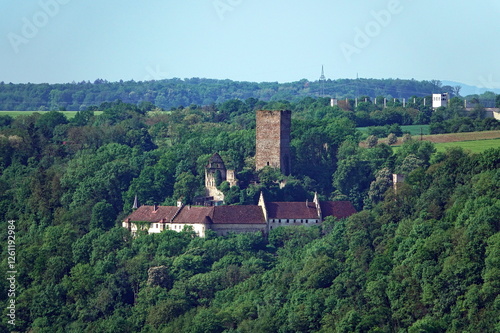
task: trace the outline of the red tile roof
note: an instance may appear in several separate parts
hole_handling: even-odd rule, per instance
[[[261,207],[256,205],[236,205],[234,206],[218,206],[214,207],[213,222],[215,224],[267,224]]]
[[[173,218],[173,223],[204,223],[227,224],[264,224],[266,223],[261,206],[251,205],[235,206],[195,207],[188,206],[184,206],[180,209],[174,206],[159,206],[155,212],[154,206],[142,206],[128,216],[127,220],[133,221],[154,222],[163,222],[170,223]],[[266,206],[269,219],[318,219],[315,202],[268,202]],[[357,211],[349,201],[327,201],[320,204],[323,217],[334,216],[339,219],[348,217]]]
[[[200,207],[184,206],[177,216],[174,219],[173,223],[209,223],[212,221],[213,211],[214,207]]]
[[[357,212],[351,202],[347,201],[325,201],[320,203],[320,205],[323,217],[324,218],[328,216],[334,216],[339,219],[346,218],[356,213]]]
[[[267,209],[269,219],[318,219],[318,216],[316,206],[313,202],[270,202],[265,204]]]
[[[129,215],[127,219],[130,219],[131,221],[146,222],[160,222],[163,218],[168,222],[173,218],[179,207],[171,206],[157,206],[156,213],[154,210],[154,206],[142,206]]]

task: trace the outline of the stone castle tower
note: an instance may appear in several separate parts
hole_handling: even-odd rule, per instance
[[[212,205],[216,205],[221,204],[224,200],[224,195],[217,187],[217,181],[221,182],[225,181],[229,182],[230,186],[233,186],[237,184],[237,179],[236,179],[234,170],[230,170],[226,169],[225,165],[221,157],[217,152],[211,156],[205,169],[205,194],[208,202]]]
[[[256,170],[260,170],[266,166],[270,166],[275,168],[279,168],[283,174],[288,175],[291,173],[291,157],[290,153],[291,111],[287,110],[258,110],[256,116],[256,154],[255,158]]]

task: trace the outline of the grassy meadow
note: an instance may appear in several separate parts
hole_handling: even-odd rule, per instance
[[[428,125],[408,125],[404,126],[400,126],[403,132],[408,132],[413,136],[420,135],[422,130],[422,135],[429,135],[430,133],[430,126]],[[366,133],[367,132],[369,127],[358,127],[357,129],[364,133]]]
[[[456,147],[461,147],[465,150],[469,151],[473,153],[480,153],[488,149],[493,148],[500,148],[500,139],[486,139],[484,140],[466,141],[450,142],[440,143],[436,143],[435,146],[438,152],[444,152],[447,148]]]
[[[466,150],[476,153],[480,153],[491,148],[500,148],[500,131],[484,131],[480,132],[452,133],[445,134],[427,135],[422,136],[423,140],[434,142],[437,151],[444,151],[448,148],[453,147],[461,147]],[[398,138],[398,142],[391,146],[396,152],[402,143],[402,138]],[[385,138],[378,141],[380,143],[387,143],[387,139]],[[366,147],[366,142],[362,141],[359,146]],[[415,135],[414,139],[420,140],[420,135]]]
[[[28,115],[32,114],[36,112],[41,114],[49,112],[50,111],[0,111],[0,115],[8,115],[15,118],[15,117],[23,115]],[[58,111],[62,113],[69,119],[73,118],[77,113],[79,111]],[[98,115],[102,113],[102,111],[96,111],[94,112],[97,116]]]

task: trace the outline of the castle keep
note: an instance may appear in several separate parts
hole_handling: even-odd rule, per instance
[[[288,175],[291,173],[290,135],[291,131],[291,111],[287,110],[258,110],[256,116],[256,152],[255,159],[256,171],[268,166],[280,169],[283,174]]]

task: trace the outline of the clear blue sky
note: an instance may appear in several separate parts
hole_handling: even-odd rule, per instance
[[[57,0],[23,1],[5,0],[0,2],[2,17],[0,24],[0,81],[18,83],[63,82],[102,79],[109,81],[199,77],[248,81],[269,81],[288,82],[303,79],[318,80],[323,64],[326,77],[331,79],[360,77],[373,78],[433,79],[457,81],[473,85],[500,88],[500,75],[498,34],[500,30],[500,0],[458,1],[404,0],[338,1],[314,0],[306,1],[284,0],[107,0],[103,1]]]

